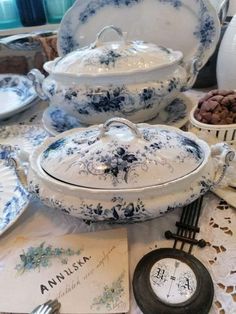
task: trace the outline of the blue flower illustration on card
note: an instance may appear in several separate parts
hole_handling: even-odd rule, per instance
[[[20,261],[16,266],[16,270],[21,274],[25,272],[26,271],[36,270],[40,271],[41,268],[46,268],[50,266],[51,266],[52,260],[56,258],[60,260],[62,264],[67,264],[68,262],[68,258],[69,256],[80,255],[81,253],[81,249],[75,250],[73,250],[69,248],[65,249],[61,247],[59,247],[53,248],[52,245],[48,244],[48,245],[44,242],[43,241],[40,245],[33,247],[29,247],[26,252],[24,250],[21,255],[20,253],[19,259],[20,257]]]
[[[105,285],[103,288],[103,292],[99,296],[94,298],[93,301],[91,308],[95,308],[97,310],[105,309],[110,311],[116,308],[120,305],[120,300],[124,293],[124,282],[125,272],[122,272],[120,276],[114,281],[109,285]]]

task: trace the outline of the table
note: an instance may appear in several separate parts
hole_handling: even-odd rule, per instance
[[[199,239],[204,238],[207,242],[207,246],[203,249],[195,247],[193,253],[208,269],[212,277],[214,284],[215,294],[213,304],[210,313],[221,314],[236,314],[236,210],[213,194],[209,192],[204,198],[202,211],[199,224],[200,226],[200,234],[196,237]],[[26,237],[31,237],[59,235],[71,233],[91,232],[101,230],[106,230],[112,228],[119,228],[121,225],[110,225],[106,223],[94,223],[88,224],[75,218],[59,212],[55,215],[55,210],[46,207],[36,199],[32,199],[28,208],[18,220],[0,239],[0,250],[10,246],[16,237],[22,235]],[[162,217],[146,222],[135,224],[125,225],[128,231],[129,251],[130,283],[131,284],[134,270],[136,265],[143,255],[154,249],[164,247],[172,247],[173,241],[164,240],[164,232],[167,230],[175,231],[175,222],[179,220],[181,209],[177,209]],[[6,125],[18,123],[23,123],[41,125],[41,119],[42,113],[48,104],[44,102],[40,102],[33,107],[25,112],[20,114],[4,123]],[[130,289],[131,293],[130,308],[129,314],[141,314],[132,294],[132,289]]]

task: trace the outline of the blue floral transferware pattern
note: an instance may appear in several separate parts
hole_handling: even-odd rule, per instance
[[[53,258],[59,259],[62,264],[68,264],[68,257],[71,256],[77,255],[77,256],[81,254],[81,248],[75,251],[69,248],[65,249],[61,247],[52,248],[52,245],[42,242],[39,246],[35,247],[29,247],[26,252],[24,250],[20,256],[20,262],[16,265],[16,269],[19,274],[23,274],[26,271],[36,270],[40,271],[41,268],[47,268],[51,266]]]
[[[55,135],[71,129],[81,127],[85,127],[85,125],[81,124],[76,118],[70,115],[63,110],[58,107],[54,106],[50,106],[44,111],[43,115],[42,120],[44,127],[50,135]]]
[[[143,122],[155,117],[165,104],[167,98],[170,98],[175,95],[177,90],[180,90],[183,83],[181,77],[173,77],[164,81],[148,82],[144,84],[130,85],[115,85],[111,84],[108,86],[94,88],[81,85],[77,87],[79,88],[67,86],[60,88],[58,83],[57,90],[51,90],[50,79],[46,88],[51,92],[50,97],[61,100],[58,106],[62,111],[53,110],[51,114],[51,120],[52,128],[57,129],[57,131],[64,130],[68,127],[76,125],[76,127],[90,124],[95,124],[104,123],[106,120],[115,116],[127,118],[134,122],[139,121]],[[59,116],[63,110],[68,115],[64,114],[61,122]],[[57,119],[57,125],[52,121]]]
[[[80,218],[89,223],[92,221],[107,221],[108,223],[115,224],[136,223],[152,219],[163,215],[192,202],[199,197],[199,192],[194,192],[193,186],[189,186],[190,195],[188,199],[180,202],[176,201],[172,202],[171,205],[166,205],[160,209],[156,203],[155,208],[150,208],[150,204],[148,204],[147,200],[143,200],[139,198],[135,201],[128,201],[119,196],[115,196],[110,200],[109,205],[104,205],[105,202],[87,201],[77,201],[75,205],[69,205],[61,195],[57,198],[49,196],[45,197],[38,184],[34,184],[33,181],[29,181],[29,190],[36,196],[40,198],[42,202],[49,206],[66,214]],[[200,194],[206,193],[212,184],[204,175],[198,183]]]
[[[45,139],[49,137],[48,133],[41,127],[32,125],[21,125],[15,124],[13,125],[0,127],[0,144],[5,145],[10,145],[16,149],[21,150],[30,155],[35,148],[43,143]]]
[[[142,137],[139,141],[130,134],[126,127],[122,126],[118,128],[113,128],[107,136],[100,138],[98,129],[83,130],[70,136],[53,141],[43,153],[41,159],[41,167],[51,176],[65,182],[86,187],[103,188],[131,188],[144,187],[147,181],[149,186],[160,184],[176,179],[180,174],[185,175],[198,167],[204,158],[204,154],[199,145],[192,140],[184,136],[161,128],[152,128],[138,127]],[[119,139],[122,135],[127,137],[125,142]]]
[[[136,93],[132,93],[127,87],[128,86],[122,85],[124,86],[112,86],[106,89],[100,88],[86,90],[85,95],[83,90],[79,91],[74,91],[68,90],[65,94],[65,100],[63,100],[67,103],[67,107],[71,105],[71,100],[74,105],[73,110],[77,112],[81,115],[90,115],[102,113],[111,113],[115,116],[121,114],[127,117],[131,114],[140,110],[146,110],[151,109],[156,106],[160,103],[160,88],[148,87],[145,88]],[[166,83],[165,90],[161,93],[161,97],[165,97],[169,93],[170,93],[175,89],[180,86],[180,80],[173,78]],[[164,85],[164,82],[160,82],[160,84]],[[76,97],[78,97],[78,102],[76,98]]]
[[[219,38],[220,27],[217,15],[213,8],[204,0],[153,0],[145,1],[145,12],[150,17],[146,19],[146,25],[143,25],[144,18],[141,25],[138,24],[137,7],[140,8],[140,12],[144,13],[144,0],[88,0],[81,2],[77,1],[74,5],[72,9],[67,12],[62,21],[58,36],[58,48],[60,55],[64,55],[80,47],[86,46],[92,42],[93,37],[91,35],[93,31],[95,35],[99,31],[93,23],[98,17],[102,20],[98,27],[105,26],[111,24],[116,20],[116,26],[122,27],[130,30],[130,38],[136,38],[150,42],[160,44],[164,46],[183,51],[186,63],[191,62],[196,56],[199,60],[199,64],[204,65],[214,50]],[[185,22],[183,29],[179,25],[179,20],[185,20],[186,15],[189,15],[189,19],[192,24],[187,26]],[[150,34],[153,28],[162,30],[165,34],[165,38],[158,36],[158,33]],[[129,19],[123,20],[122,17],[124,10],[129,11]],[[176,30],[185,33],[188,28],[192,32],[185,35],[181,34],[176,37]],[[165,23],[172,26],[167,29],[163,24],[163,20],[158,15],[165,16]],[[134,20],[136,26],[134,30],[131,26]],[[104,22],[102,21],[103,15],[104,11]],[[189,45],[186,41],[192,42]]]
[[[193,107],[191,100],[182,94],[177,98],[172,101],[172,102],[162,109],[158,115],[153,119],[147,121],[148,124],[154,125],[158,124],[167,125],[180,128],[186,124],[188,120],[188,116]],[[54,106],[49,106],[44,112],[42,120],[45,129],[52,135],[56,135],[63,132],[76,128],[86,127],[86,125],[82,124],[73,116],[67,113],[62,109],[58,107]]]
[[[12,166],[8,166],[5,160],[0,160],[0,235],[8,229],[21,215],[25,210],[28,204],[29,200],[29,195],[27,191],[23,188],[19,181],[15,172],[15,170]]]
[[[235,154],[227,145],[220,143],[210,148],[207,143],[198,139],[194,134],[185,132],[168,126],[151,126],[147,124],[134,125],[129,120],[115,118],[108,121],[102,126],[95,126],[88,128],[68,131],[54,138],[49,139],[32,154],[28,176],[29,190],[36,195],[44,204],[86,221],[106,221],[118,223],[126,223],[142,221],[155,218],[177,207],[181,207],[190,203],[209,190],[215,187],[222,178],[229,162]]]
[[[121,57],[121,54],[118,53],[113,50],[108,50],[105,54],[100,56],[99,59],[100,64],[105,64],[107,66],[113,66],[113,68],[115,64],[117,59]]]
[[[127,118],[134,123],[146,121],[155,117],[168,102],[175,97],[178,92],[191,85],[185,67],[181,65],[182,52],[176,51],[140,41],[125,42],[124,40],[111,43],[99,43],[101,35],[110,30],[115,31],[120,37],[124,35],[119,28],[109,26],[102,29],[98,35],[96,40],[90,47],[76,51],[64,57],[45,63],[44,68],[50,74],[46,79],[38,70],[34,69],[29,74],[34,82],[36,89],[41,97],[45,98],[79,120],[83,124],[92,125],[102,123],[113,116]]]
[[[0,112],[0,119],[5,119],[16,113],[26,109],[33,101],[37,96],[36,92],[31,81],[27,77],[19,75],[0,74],[0,99],[1,103]]]

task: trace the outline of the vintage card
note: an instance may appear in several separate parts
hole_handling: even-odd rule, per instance
[[[1,268],[0,269],[0,312],[10,312],[23,313],[30,312],[38,305],[50,299],[57,298],[61,304],[61,308],[60,313],[121,313],[128,312],[129,308],[129,290],[127,233],[125,229],[116,229],[116,230],[82,234],[46,238],[34,238],[34,240],[25,238],[17,238],[13,246],[6,251],[0,253]]]

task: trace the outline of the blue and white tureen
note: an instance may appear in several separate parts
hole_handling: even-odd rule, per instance
[[[46,78],[37,70],[32,70],[28,75],[34,82],[39,95],[44,99],[49,99],[51,104],[58,106],[74,117],[78,118],[81,123],[89,125],[103,123],[108,119],[116,116],[126,118],[136,123],[147,121],[155,117],[163,107],[171,102],[181,90],[193,85],[193,77],[189,78],[185,67],[181,64],[183,55],[181,51],[176,51],[141,41],[127,42],[120,29],[113,26],[103,28],[97,36],[96,41],[88,47],[76,50],[63,57],[57,58],[44,64],[44,68],[50,75]],[[109,30],[113,30],[121,37],[120,41],[103,42],[101,37]]]
[[[74,129],[63,133],[53,138],[47,139],[41,147],[37,148],[31,156],[28,178],[29,190],[37,195],[45,204],[82,219],[98,221],[105,220],[116,222],[132,222],[141,221],[157,217],[177,207],[188,204],[213,187],[221,180],[230,160],[234,158],[234,154],[226,144],[218,144],[210,148],[207,143],[199,139],[194,134],[184,132],[176,128],[161,125],[153,126],[146,124],[134,124],[125,119],[119,118],[109,119],[105,124],[84,129]]]

